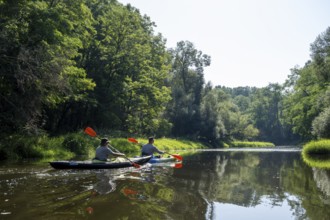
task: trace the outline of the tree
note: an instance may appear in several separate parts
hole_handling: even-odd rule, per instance
[[[318,137],[319,138],[330,138],[330,107],[325,107],[325,109],[313,120],[312,125],[312,134]],[[321,97],[322,103],[324,103],[325,106],[330,106],[330,86],[328,86],[328,88],[323,97]]]
[[[291,89],[284,101],[284,107],[283,114],[285,122],[292,125],[293,132],[300,135],[306,139],[310,139],[313,137],[312,132],[312,124],[315,118],[328,107],[329,102],[324,101],[328,98],[327,92],[330,81],[330,64],[329,60],[330,56],[330,27],[325,32],[318,36],[311,46],[311,61],[307,62],[303,68],[295,68],[292,72],[291,76],[289,76],[291,80],[288,83]],[[315,125],[316,126],[318,119]]]
[[[222,117],[219,112],[219,95],[217,90],[214,89],[208,92],[207,92],[205,96],[203,96],[203,100],[202,100],[200,108],[200,113],[201,115],[199,139],[209,142],[215,145],[219,145],[221,141],[223,141],[227,132]]]
[[[196,49],[192,43],[188,41],[182,41],[177,43],[177,47],[174,49],[169,49],[172,56],[172,68],[170,82],[172,93],[172,100],[167,109],[168,110],[167,114],[170,121],[173,125],[172,131],[174,135],[192,135],[199,132],[200,119],[200,115],[199,111],[202,98],[202,91],[204,83],[204,67],[209,66],[210,64],[210,56],[204,54]]]
[[[317,136],[319,138],[330,138],[330,108],[326,108],[322,113],[313,120],[312,127],[313,128],[312,131],[313,135]]]
[[[0,104],[2,129],[7,132],[23,131],[28,133],[37,132],[42,129],[47,121],[47,109],[56,109],[59,105],[72,100],[83,100],[86,95],[86,91],[93,89],[94,83],[86,77],[85,71],[77,66],[75,58],[79,56],[79,51],[84,42],[83,35],[88,38],[90,26],[86,26],[89,16],[89,11],[84,5],[82,1],[32,1],[19,0],[15,1],[5,1],[0,4],[1,17],[0,30],[0,58],[1,82],[0,86],[1,98]]]
[[[260,133],[259,139],[266,140],[275,143],[283,143],[286,138],[287,133],[285,132],[285,128],[281,121],[282,111],[282,100],[283,98],[282,93],[282,89],[281,85],[277,84],[270,84],[266,87],[257,90],[253,97],[253,98],[250,110],[252,117],[253,122],[254,120],[255,126],[259,129]]]
[[[219,146],[222,142],[234,140],[252,140],[256,138],[258,134],[258,130],[253,126],[252,121],[249,115],[241,112],[239,108],[234,102],[228,89],[218,87],[211,90],[205,90],[202,101],[201,106],[200,112],[201,116],[200,134],[200,139],[209,141],[215,146]]]
[[[315,72],[316,78],[317,76],[317,80],[321,85],[325,86],[329,84],[330,80],[330,59],[329,61],[330,53],[330,27],[328,27],[325,32],[321,33],[311,45],[311,57],[313,61]]]
[[[131,132],[148,133],[153,133],[162,125],[167,124],[162,119],[162,114],[166,105],[170,98],[170,91],[165,85],[165,79],[167,78],[169,69],[169,61],[168,54],[165,47],[165,41],[161,35],[154,35],[153,31],[154,23],[146,16],[142,17],[137,9],[129,5],[123,6],[115,1],[111,1],[97,2],[88,3],[96,20],[95,27],[97,33],[94,37],[93,42],[85,51],[85,67],[89,76],[96,82],[96,87],[94,92],[89,95],[96,100],[95,104],[86,107],[92,109],[89,115],[89,119],[96,126],[105,128],[122,130]]]

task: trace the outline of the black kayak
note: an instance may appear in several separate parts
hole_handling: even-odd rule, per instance
[[[54,162],[49,162],[52,167],[56,169],[108,169],[123,168],[132,167],[133,165],[132,163],[128,161],[118,162],[103,162],[83,161],[52,161]],[[137,164],[142,165],[148,162],[151,158],[151,156],[146,156],[144,157],[130,158],[131,161]]]

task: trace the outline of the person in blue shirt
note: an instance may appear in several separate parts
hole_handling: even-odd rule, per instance
[[[149,137],[148,142],[148,144],[143,145],[141,151],[141,155],[144,156],[149,156],[149,155],[153,156],[154,153],[164,154],[166,152],[160,151],[156,146],[152,145],[154,144],[154,139],[153,137]]]

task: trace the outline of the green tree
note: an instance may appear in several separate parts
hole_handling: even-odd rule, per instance
[[[293,131],[306,139],[310,139],[313,137],[312,132],[312,124],[314,120],[322,111],[329,106],[329,102],[327,102],[329,93],[327,93],[330,81],[330,39],[330,27],[325,32],[319,35],[311,46],[311,61],[307,62],[303,68],[294,68],[286,84],[288,93],[284,101],[284,113],[283,115],[286,123],[292,125]]]
[[[320,102],[324,103],[325,109],[313,120],[312,125],[312,134],[318,137],[319,138],[330,138],[330,108],[325,106],[330,106],[330,86],[328,86],[327,90],[321,98],[322,101]]]
[[[166,105],[170,98],[170,91],[165,85],[165,79],[167,78],[169,69],[169,58],[165,46],[165,41],[161,35],[154,35],[153,29],[154,23],[150,21],[149,17],[140,15],[139,11],[130,5],[124,6],[115,1],[95,1],[88,3],[96,20],[95,27],[97,33],[94,38],[92,43],[85,51],[85,67],[89,76],[95,81],[97,85],[94,92],[90,93],[90,97],[96,100],[95,105],[85,106],[90,109],[88,118],[91,123],[99,127],[123,130],[131,132],[148,133],[152,133],[167,122],[162,119],[162,114]]]
[[[285,142],[287,134],[286,129],[282,122],[282,102],[283,98],[282,91],[282,86],[278,84],[270,84],[266,87],[257,90],[253,97],[250,110],[252,118],[256,126],[260,132],[259,139],[266,141],[270,141],[274,143],[281,143]]]
[[[202,91],[204,84],[204,67],[209,66],[211,61],[209,56],[197,50],[191,42],[187,41],[182,41],[177,43],[177,48],[169,50],[172,56],[172,67],[170,79],[170,84],[172,91],[172,100],[167,109],[170,122],[174,125],[172,131],[174,135],[178,136],[195,134],[199,132],[200,118],[200,113],[199,111],[202,98]]]
[[[201,139],[205,139],[217,146],[222,142],[229,141],[234,139],[239,140],[252,140],[256,138],[258,134],[258,130],[253,125],[249,115],[241,112],[236,104],[234,104],[233,100],[227,90],[225,90],[219,87],[207,92],[203,97],[201,105],[201,118],[200,135]]]
[[[201,120],[201,124],[200,128],[199,139],[209,142],[215,145],[219,145],[222,140],[223,141],[227,132],[224,123],[220,114],[219,113],[219,91],[214,89],[206,93],[203,97],[200,108]]]
[[[0,5],[0,33],[0,67],[1,73],[0,93],[1,99],[0,104],[2,129],[8,132],[24,131],[37,133],[49,121],[47,117],[47,109],[55,109],[61,104],[73,100],[81,100],[86,97],[87,91],[93,89],[94,83],[86,77],[85,71],[77,66],[75,60],[79,55],[79,49],[82,48],[84,42],[80,36],[89,35],[88,19],[90,15],[89,11],[84,5],[82,1],[33,1],[18,0],[14,1],[2,1]]]
[[[313,135],[317,136],[319,138],[326,138],[330,139],[330,107],[329,107],[324,110],[324,111],[320,113],[320,115],[316,117],[313,121],[312,126],[313,129],[312,130]]]

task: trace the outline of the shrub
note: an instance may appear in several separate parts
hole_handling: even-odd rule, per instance
[[[308,143],[303,146],[303,154],[330,154],[330,140],[329,140],[323,139],[325,140],[312,141]]]
[[[71,152],[75,153],[77,155],[89,155],[91,151],[91,150],[95,148],[88,137],[81,135],[83,134],[77,133],[72,133],[65,136],[63,142],[63,147]]]
[[[318,141],[312,141],[304,145],[302,152],[302,156],[305,163],[312,167],[316,167],[321,168],[330,169],[330,140],[320,140]]]
[[[128,141],[127,139],[123,138],[112,138],[114,139],[110,139],[110,145],[112,146],[119,151],[126,154],[131,153],[136,153],[140,151],[140,145],[138,144],[133,144],[129,142]]]
[[[244,148],[251,147],[255,148],[262,147],[274,147],[276,146],[272,143],[268,142],[255,142],[239,141],[234,141],[229,144],[230,147],[239,148]]]
[[[312,124],[312,133],[319,138],[330,138],[330,108],[326,108],[319,116],[315,118]]]

